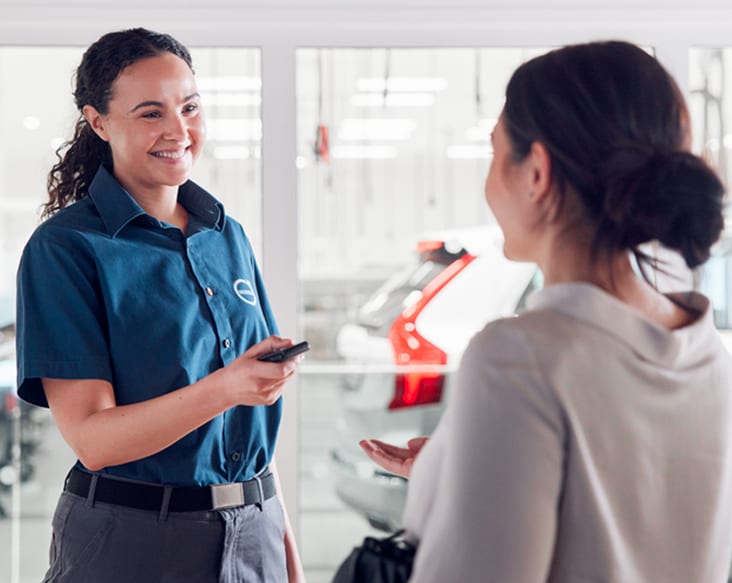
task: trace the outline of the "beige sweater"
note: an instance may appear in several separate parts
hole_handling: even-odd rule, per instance
[[[562,284],[548,287],[531,297],[529,313],[490,324],[474,338],[465,354],[442,422],[414,466],[404,522],[412,536],[420,541],[412,582],[417,583],[485,582],[508,583],[720,583],[727,580],[732,550],[732,362],[715,331],[708,300],[695,293],[671,295],[675,300],[702,312],[697,322],[673,333],[652,323],[598,288],[585,284]]]

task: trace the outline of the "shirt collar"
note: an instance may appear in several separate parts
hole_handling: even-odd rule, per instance
[[[642,314],[594,285],[583,283],[568,283],[548,286],[529,297],[527,302],[530,309],[553,309],[600,329],[624,343],[647,360],[666,366],[677,365],[680,359],[694,359],[697,353],[707,353],[709,344],[716,332],[713,325],[709,299],[696,292],[667,294],[672,301],[700,314],[692,324],[676,330],[669,330],[649,320]]]
[[[123,228],[136,218],[147,214],[131,195],[127,192],[104,166],[101,165],[89,187],[89,196],[97,209],[110,237],[116,237]],[[190,180],[179,187],[178,200],[186,209],[190,213],[196,216],[203,226],[211,229],[222,230],[225,222],[225,214],[223,205],[208,192]]]

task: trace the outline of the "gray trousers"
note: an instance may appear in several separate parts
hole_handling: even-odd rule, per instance
[[[161,517],[159,513],[102,503],[93,504],[82,497],[64,491],[61,496],[53,518],[49,568],[43,583],[287,583],[284,538],[285,529],[283,508],[276,496],[265,501],[261,510],[255,505],[215,511],[187,512],[173,512]]]

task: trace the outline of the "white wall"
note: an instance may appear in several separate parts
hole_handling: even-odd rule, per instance
[[[263,265],[270,293],[284,333],[297,337],[297,239],[295,145],[295,49],[299,47],[402,46],[546,46],[599,38],[619,37],[655,47],[660,58],[685,88],[689,46],[732,45],[732,4],[727,0],[557,0],[549,8],[544,0],[211,0],[0,0],[0,45],[86,45],[105,32],[131,26],[144,26],[173,34],[188,45],[262,47],[263,105]],[[288,508],[295,509],[297,498],[297,399],[288,399],[278,457]]]
[[[474,31],[480,34],[515,28],[517,32],[539,31],[543,34],[557,28],[560,32],[612,34],[643,33],[656,30],[676,30],[679,40],[692,35],[703,41],[712,29],[721,34],[729,33],[732,20],[732,8],[727,0],[555,0],[549,8],[545,0],[320,0],[195,0],[158,0],[154,3],[144,0],[0,0],[0,41],[25,43],[52,38],[55,43],[86,43],[105,30],[141,24],[166,30],[184,37],[190,42],[214,34],[224,44],[323,43],[370,44],[386,34],[397,44],[414,44],[416,38],[430,38],[434,41],[450,40],[451,44],[472,44]],[[354,36],[355,30],[376,33],[369,37]],[[452,34],[456,30],[464,31],[466,36]]]

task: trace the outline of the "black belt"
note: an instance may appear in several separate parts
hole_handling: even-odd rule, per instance
[[[253,504],[260,504],[276,494],[274,475],[268,471],[260,477],[243,482],[194,487],[165,487],[160,485],[121,480],[97,474],[98,478],[93,496],[95,502],[102,502],[146,510],[161,510],[167,490],[171,493],[167,511],[172,512],[216,510]],[[73,468],[66,479],[64,490],[83,497],[89,497],[93,474]]]

